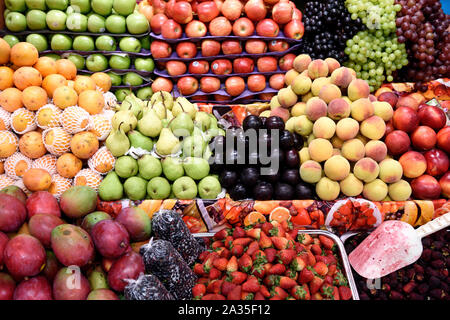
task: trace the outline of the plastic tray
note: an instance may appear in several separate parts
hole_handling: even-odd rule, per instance
[[[239,76],[245,78],[251,75],[265,75],[270,76],[276,74],[283,74],[287,72],[282,70],[277,66],[277,70],[273,71],[265,72],[259,72],[256,65],[254,67],[254,71],[247,73],[232,73],[223,75],[219,75],[215,74],[209,70],[209,72],[201,74],[185,73],[181,75],[173,76],[169,75],[166,70],[159,70],[155,68],[154,74],[161,77],[173,79],[177,79],[188,76],[198,78],[210,76],[208,77],[215,77],[221,79],[225,79],[234,76]]]
[[[100,72],[108,73],[106,72],[112,72],[119,75],[123,75],[127,73],[132,72],[136,73],[141,76],[145,78],[150,76],[154,73],[153,72],[143,71],[139,71],[135,69],[133,65],[132,67],[134,68],[127,69],[116,69],[108,68]],[[93,74],[97,72],[83,69],[82,70],[78,70],[78,72],[81,72],[87,74]]]
[[[27,30],[19,32],[13,32],[5,28],[0,30],[0,35],[11,34],[18,36],[25,36],[36,33],[41,34],[63,34],[77,36],[82,35],[93,36],[93,37],[97,36],[106,35],[114,37],[133,37],[140,38],[146,36],[148,36],[152,33],[148,32],[140,34],[123,33],[117,34],[119,33],[111,33],[105,32],[101,33],[81,32],[72,31],[68,30],[51,30],[47,29],[37,30]]]

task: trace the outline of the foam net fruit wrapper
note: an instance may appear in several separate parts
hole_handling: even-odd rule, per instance
[[[53,155],[49,154],[47,154],[33,161],[32,166],[32,168],[36,168],[43,169],[48,171],[50,175],[52,175],[56,173],[56,167],[57,157]]]
[[[82,108],[77,106],[73,106],[65,109],[60,116],[60,122],[62,125],[63,129],[67,131],[68,133],[75,134],[82,131],[89,130],[91,126],[91,120],[90,116],[88,112]]]
[[[18,138],[15,134],[9,131],[5,130],[1,130],[0,133],[0,159],[5,159],[10,156],[15,152],[17,151],[19,138],[18,140]]]
[[[46,129],[56,127],[60,127],[61,125],[59,120],[62,112],[62,110],[52,104],[48,104],[43,106],[36,112],[36,122],[37,126],[43,129]]]
[[[10,177],[14,179],[18,179],[27,171],[32,167],[32,160],[21,153],[17,152],[8,158],[7,158],[4,164],[5,173]]]
[[[15,181],[15,180],[5,174],[1,174],[0,177],[0,189],[2,189],[13,184]]]
[[[125,288],[124,292],[126,300],[175,300],[173,296],[167,290],[161,282],[157,277],[151,274],[141,274],[137,280],[125,280],[129,283]]]
[[[95,172],[102,175],[106,174],[111,171],[114,167],[115,163],[115,158],[109,150],[104,146],[99,149],[90,159],[89,157],[88,164],[89,168]]]
[[[111,131],[112,127],[111,122],[111,117],[107,117],[109,116],[105,114],[98,114],[96,115],[92,115],[91,118],[91,129],[90,131],[96,135],[98,140],[102,141],[106,139],[109,135]]]
[[[70,143],[72,136],[61,127],[57,127],[53,128],[45,129],[42,135],[44,145],[51,154],[59,156],[67,152],[69,152],[70,148]],[[47,135],[51,135],[48,138]],[[51,139],[51,141],[47,140]]]
[[[13,185],[18,187],[28,196],[29,196],[33,193],[29,190],[28,190],[24,184],[22,179],[19,179],[14,181]]]
[[[73,180],[73,184],[74,186],[81,185],[86,185],[96,190],[97,190],[102,180],[102,179],[101,175],[97,173],[90,169],[83,169],[76,174]]]
[[[72,179],[70,179],[63,177],[58,174],[53,174],[52,177],[52,183],[48,191],[56,197],[59,201],[59,199],[63,192],[71,188],[72,184]]]
[[[5,127],[2,129],[6,130],[10,130],[11,127],[10,126],[11,113],[10,113],[2,108],[0,106],[0,127]]]
[[[24,108],[19,108],[12,113],[10,120],[10,123],[12,130],[18,134],[23,134],[36,129],[37,127],[35,120],[35,116],[34,112],[32,112]],[[20,130],[21,129],[17,127],[20,123],[24,123],[26,125],[24,129]]]

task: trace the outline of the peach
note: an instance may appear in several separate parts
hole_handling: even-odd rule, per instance
[[[319,197],[321,199],[327,201],[331,201],[336,199],[339,195],[340,191],[340,187],[338,182],[333,181],[326,177],[322,177],[316,185],[316,193]]]
[[[334,148],[341,149],[341,148],[343,144],[345,142],[336,135],[332,137],[331,140],[332,145]]]
[[[397,100],[396,108],[404,107],[408,107],[416,111],[418,110],[420,103],[415,99],[409,95],[405,96],[403,96],[399,97],[398,102]]]
[[[386,125],[384,120],[378,116],[375,115],[368,118],[361,123],[360,128],[361,133],[366,137],[372,140],[378,140],[382,138],[384,136],[386,128]]]
[[[351,103],[350,107],[351,107],[351,117],[358,121],[363,121],[368,118],[372,116],[374,113],[374,109],[373,105],[368,98],[362,98],[355,100]]]
[[[304,147],[299,151],[300,163],[301,164],[302,164],[309,160],[312,160],[310,159],[308,147]]]
[[[370,91],[368,83],[364,80],[360,79],[353,79],[348,86],[347,90],[347,94],[349,98],[353,101],[363,98],[368,98]]]
[[[356,79],[357,75],[356,71],[352,68],[348,67],[349,70],[351,74],[353,79]]]
[[[381,161],[379,165],[380,168],[379,177],[383,182],[388,183],[394,183],[398,181],[402,178],[403,172],[403,170],[401,164],[397,161],[393,159],[386,159],[382,161]]]
[[[322,170],[321,166],[318,162],[311,160],[306,160],[300,167],[300,175],[302,180],[308,183],[315,183],[319,181],[321,179],[322,175]]]
[[[313,97],[306,102],[306,105],[305,112],[307,116],[311,121],[315,121],[321,117],[325,117],[327,114],[327,104],[321,99],[317,97]]]
[[[311,85],[311,91],[314,96],[318,96],[322,87],[327,84],[330,84],[330,78],[325,77],[321,77],[314,80]]]
[[[308,146],[310,157],[313,160],[319,162],[325,161],[329,159],[332,155],[333,153],[333,147],[329,141],[325,139],[321,138],[316,138],[310,142]]]
[[[333,100],[341,97],[341,92],[339,88],[336,85],[332,84],[326,84],[324,85],[323,85],[319,92],[319,98],[320,98],[327,103],[327,104]]]
[[[342,146],[341,151],[342,154],[347,160],[352,161],[357,161],[363,158],[365,154],[365,150],[364,145],[359,139],[352,139],[344,142]]]
[[[352,102],[347,96],[346,96],[342,96],[342,100],[343,98],[350,106]]]
[[[306,103],[304,102],[297,102],[291,109],[291,116],[293,117],[302,116],[300,115],[305,115]]]
[[[394,201],[405,201],[410,198],[412,191],[412,189],[410,185],[407,181],[403,180],[401,180],[389,185],[388,188],[389,197]]]
[[[293,81],[291,84],[292,89],[294,93],[298,95],[302,95],[307,93],[311,90],[312,80],[308,77],[302,75],[298,75]]]
[[[328,139],[332,138],[334,134],[336,129],[336,125],[334,121],[331,119],[327,117],[321,117],[314,122],[313,129],[313,133],[317,138],[321,138]]]
[[[337,98],[332,100],[328,103],[327,113],[328,111],[328,117],[329,117],[334,120],[339,120],[345,118],[347,118],[350,114],[351,110],[350,105],[345,99],[341,98]]]
[[[362,193],[364,185],[363,184],[358,178],[356,178],[354,174],[350,173],[346,178],[341,181],[340,182],[340,186],[341,192],[345,195],[349,197],[353,197],[357,196]]]
[[[302,96],[301,101],[306,103],[307,102],[312,98],[315,96],[311,93],[313,92],[308,92],[308,93]]]
[[[300,54],[295,58],[293,62],[293,66],[296,71],[300,73],[308,69],[308,67],[312,60],[310,56],[306,54]]]
[[[288,87],[280,89],[277,95],[278,99],[278,101],[283,108],[288,108],[292,106],[297,102],[298,98],[296,94],[289,85]]]
[[[308,74],[311,79],[315,79],[320,77],[324,77],[328,76],[328,72],[329,72],[327,63],[324,60],[320,59],[316,59],[311,62],[308,66]]]
[[[315,139],[317,138],[314,136],[315,135],[311,133],[311,134],[307,136],[306,146],[307,145],[308,147],[310,143]]]
[[[290,86],[293,81],[299,74],[296,70],[292,69],[287,72],[286,71],[285,78],[285,84]]]
[[[377,99],[374,95],[370,94],[369,95],[368,99],[372,102],[378,101],[377,100]]]
[[[269,105],[271,110],[272,110],[278,107],[281,107],[281,105],[278,100],[278,96],[273,96],[270,101]]]
[[[326,58],[324,61],[327,63],[328,67],[328,71],[331,75],[332,72],[340,67],[340,62],[333,58]]]
[[[332,156],[336,156],[339,155],[340,157],[341,153],[341,152],[339,148],[333,148],[333,152]]]
[[[359,132],[358,135],[354,138],[360,140],[365,146],[370,140],[366,137],[362,135]]]
[[[340,181],[344,179],[349,175],[350,171],[350,164],[347,159],[346,159],[340,155],[335,155],[325,161],[324,168],[324,172],[326,176],[332,180],[336,181]]]
[[[371,158],[377,162],[379,162],[385,159],[387,155],[387,147],[385,143],[381,141],[377,140],[371,140],[365,144],[365,156]]]
[[[374,109],[374,114],[377,116],[381,117],[385,122],[389,121],[392,117],[394,112],[392,107],[388,102],[384,102],[377,101],[373,102],[372,103]]]
[[[302,136],[306,136],[310,135],[313,129],[313,123],[304,115],[294,118],[296,119],[293,125],[294,131],[298,134]]]
[[[290,117],[285,123],[285,129],[292,133],[293,131],[294,133],[294,124],[296,120],[297,117]],[[269,112],[268,113],[266,117],[269,117],[270,115],[270,110],[265,110],[267,111],[263,111],[259,116],[260,117],[262,117],[262,114],[265,113]]]
[[[336,126],[336,133],[337,137],[344,141],[352,139],[358,134],[359,130],[359,123],[355,120],[351,118],[346,118],[339,120]]]
[[[408,151],[399,158],[399,161],[402,167],[403,171],[403,175],[408,178],[415,178],[420,176],[426,171],[427,167],[427,163],[425,157],[421,153],[414,151]]]
[[[388,192],[388,187],[384,182],[379,179],[377,179],[373,181],[364,185],[363,192],[363,196],[367,199],[371,201],[382,201],[387,196]]]
[[[270,115],[271,116],[277,116],[281,118],[286,122],[290,117],[290,113],[289,110],[282,107],[278,107],[271,110]]]
[[[352,75],[349,69],[345,67],[341,67],[334,70],[331,74],[331,82],[341,88],[347,88],[350,83],[353,79]]]
[[[367,183],[372,181],[376,179],[378,177],[380,169],[378,164],[373,159],[366,157],[365,157],[356,162],[354,166],[353,171],[354,175],[359,179]]]

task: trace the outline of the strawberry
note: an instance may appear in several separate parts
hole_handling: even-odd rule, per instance
[[[311,294],[314,294],[319,291],[321,287],[324,282],[324,280],[317,276],[314,276],[314,277],[310,283],[309,282],[310,290]]]
[[[221,292],[221,288],[223,281],[221,280],[214,280],[210,282],[206,289],[206,292],[210,293],[214,293],[218,294]]]
[[[323,284],[320,290],[320,293],[321,291],[323,297],[332,300],[340,300],[339,296],[339,292],[337,287],[327,284]]]
[[[232,246],[241,245],[244,247],[248,246],[253,240],[252,238],[241,238],[237,239],[233,240]]]
[[[261,229],[259,228],[253,228],[251,229],[246,231],[246,236],[249,237],[253,238],[254,239],[259,240],[261,232]]]
[[[267,287],[279,286],[280,276],[276,275],[270,275],[266,277],[263,282]]]
[[[193,270],[195,274],[201,276],[205,274],[203,273],[205,273],[203,268],[203,264],[199,263],[196,263],[193,268]]]
[[[232,289],[236,287],[236,285],[228,281],[224,281],[222,282],[221,293],[225,296],[227,296],[229,292],[231,292]]]
[[[332,276],[337,272],[337,268],[336,264],[332,264],[328,266],[328,271],[327,275]]]
[[[305,284],[304,284],[301,286],[297,285],[292,288],[290,292],[292,296],[296,298],[298,300],[309,300],[311,299],[309,289],[307,285]]]
[[[271,240],[265,233],[261,232],[259,241],[259,245],[261,249],[264,249],[272,247],[272,242]]]
[[[215,250],[223,246],[223,241],[220,240],[213,242],[211,245],[212,250]]]
[[[288,232],[288,234],[289,234],[291,238],[296,239],[298,234],[298,229],[294,229]]]
[[[295,247],[296,252],[299,253],[307,251],[306,246],[300,243],[296,242]]]
[[[230,230],[228,229],[223,229],[215,233],[214,237],[213,235],[213,240],[223,240],[229,235],[228,231]]]
[[[273,288],[272,287],[271,293],[272,297],[274,297],[279,298],[283,300],[287,298],[288,296],[287,292],[280,287],[278,286]]]
[[[254,241],[250,243],[246,251],[247,254],[251,256],[253,256],[253,254],[259,250],[259,246],[258,241]]]
[[[209,274],[209,278],[212,280],[220,278],[221,275],[221,271],[220,271],[214,267],[210,269]]]
[[[319,236],[319,240],[321,244],[324,248],[329,249],[331,250],[334,246],[335,245],[334,241],[330,238],[326,236],[320,235]]]
[[[199,256],[199,260],[203,262],[209,255],[210,253],[210,251],[203,251]]]
[[[306,263],[305,262],[301,257],[297,256],[292,260],[291,265],[291,269],[297,271],[301,271],[306,267]]]
[[[265,272],[265,274],[268,274],[269,271],[273,265],[271,263],[267,263],[263,265],[263,268]]]
[[[236,286],[232,289],[231,290],[227,295],[227,300],[240,300],[241,298],[241,293],[242,289],[240,285]]]
[[[227,236],[224,241],[224,244],[225,248],[230,249],[231,249],[232,244],[234,239],[233,238],[232,236]]]
[[[210,254],[203,264],[203,269],[205,273],[208,273],[209,271],[213,266],[213,264],[214,260],[218,258],[218,254],[214,252],[211,252]]]
[[[253,276],[249,276],[247,279],[247,281],[242,284],[242,290],[249,292],[254,293],[258,292],[260,288],[260,285],[257,278]]]
[[[258,264],[260,265],[254,265],[250,273],[251,274],[255,276],[260,279],[264,278],[264,277],[266,273],[263,264]]]
[[[206,288],[204,284],[198,283],[192,289],[192,293],[194,298],[197,299],[202,297],[206,292]]]
[[[263,259],[267,262],[266,254],[262,250],[258,250],[252,254],[251,255],[252,259],[254,260],[261,259],[259,260]],[[247,253],[250,255],[248,252]]]
[[[234,284],[242,284],[247,278],[247,274],[244,273],[239,271],[233,271],[235,272],[231,272],[230,275],[231,282]]]
[[[277,221],[271,221],[272,225],[278,230],[274,231],[272,228],[271,232],[276,232],[277,234],[273,236],[277,236],[284,237],[286,233],[285,230],[281,224]]]
[[[333,283],[333,278],[331,276],[327,275],[326,275],[324,279],[324,282],[329,284],[332,285]]]
[[[281,264],[274,264],[270,269],[268,273],[270,275],[283,275],[286,270],[286,269],[285,265]]]
[[[254,300],[265,300],[265,298],[262,294],[262,293],[258,291],[259,292],[255,293]]]
[[[223,295],[217,294],[208,294],[204,296],[203,296],[201,300],[226,300],[226,299]]]
[[[238,270],[238,262],[236,256],[232,256],[229,260],[226,268],[227,272],[233,272]]]
[[[313,239],[310,235],[305,233],[302,233],[297,236],[297,241],[306,246],[312,243],[313,243]]]
[[[335,275],[334,277],[334,281],[333,283],[338,286],[348,286],[348,282],[346,278],[342,273],[343,272],[338,271]]]
[[[293,226],[291,222],[286,220],[285,220],[281,222],[281,225],[286,232],[288,232],[292,230]]]
[[[289,265],[296,256],[296,254],[295,250],[291,249],[284,249],[279,251],[278,256],[281,261],[284,265]]]
[[[313,244],[311,248],[312,253],[315,255],[321,255],[322,253],[322,248],[317,244]]]
[[[314,275],[312,271],[306,268],[305,268],[300,272],[299,283],[301,284],[305,284],[310,282],[314,279]]]
[[[326,264],[320,261],[314,265],[314,269],[319,275],[324,276],[328,273],[328,268]]]
[[[311,251],[307,250],[306,253],[308,261],[307,265],[308,264],[310,266],[314,266],[316,264],[316,260],[314,256]]]
[[[205,286],[209,283],[210,279],[208,278],[202,277],[198,279],[197,282],[199,284],[204,284]]]
[[[330,254],[326,256],[328,261],[328,264],[337,264],[337,260],[335,256],[332,254]]]
[[[233,231],[232,235],[234,239],[242,238],[245,237],[245,230],[242,228],[238,226],[233,230]]]
[[[226,270],[227,265],[228,261],[228,259],[224,258],[219,258],[215,260],[214,259],[213,266],[220,271],[222,271]]]
[[[274,227],[273,226],[270,222],[267,222],[263,223],[261,227],[262,231],[266,234],[269,234],[270,230]]]
[[[249,292],[242,291],[241,296],[241,300],[253,300],[254,298],[254,294]]]
[[[268,248],[264,250],[265,255],[268,262],[271,263],[275,260],[277,252],[277,250],[273,248]]]
[[[323,300],[323,299],[322,295],[318,292],[314,293],[311,297],[311,300]]]
[[[239,245],[234,245],[231,249],[231,254],[234,256],[240,257],[244,252],[244,248],[243,246],[238,244]]]
[[[289,289],[293,287],[297,284],[296,281],[288,277],[284,276],[280,277],[280,279],[279,286],[283,289]]]
[[[339,295],[341,300],[350,300],[352,297],[352,293],[350,288],[345,286],[341,286],[340,288],[339,286]]]
[[[259,291],[265,298],[269,298],[270,297],[270,293],[266,286],[262,285],[260,285],[260,291]]]
[[[297,281],[299,273],[294,270],[290,269],[286,270],[286,271],[284,275],[296,281]]]
[[[275,248],[279,250],[290,248],[294,247],[292,242],[288,242],[290,241],[284,237],[278,237],[274,236],[276,237],[271,237],[271,240]]]
[[[231,256],[231,251],[224,247],[223,246],[222,250],[218,250],[217,252],[219,255],[219,257],[229,259]]]
[[[294,238],[292,237],[287,233],[286,233],[284,237],[288,240],[292,242],[293,243],[292,248],[294,248],[295,242],[295,236]]]
[[[253,263],[252,258],[246,253],[245,253],[239,258],[238,263],[239,270],[240,270],[247,273],[251,270]]]
[[[316,244],[320,246],[320,240],[317,238],[313,238],[313,244]]]

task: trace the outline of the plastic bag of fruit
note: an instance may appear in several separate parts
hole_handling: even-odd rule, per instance
[[[171,295],[157,277],[151,274],[146,274],[148,275],[141,274],[137,280],[127,280],[128,284],[125,288],[125,298],[128,300],[174,300],[173,296]]]

